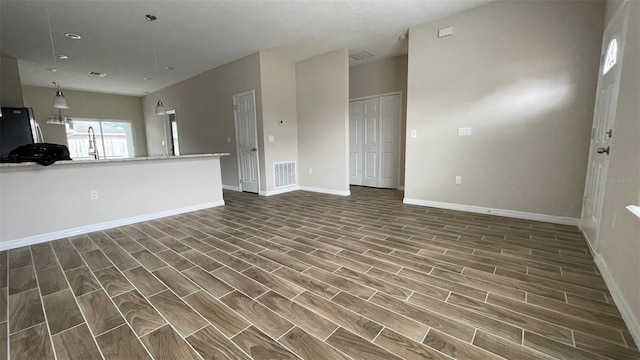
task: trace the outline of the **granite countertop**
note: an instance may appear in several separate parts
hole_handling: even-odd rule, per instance
[[[67,165],[96,164],[120,162],[143,161],[167,160],[192,159],[197,158],[218,157],[231,155],[228,153],[211,153],[207,154],[198,154],[174,156],[163,155],[142,157],[127,158],[88,160],[75,160],[70,161],[66,160],[57,161],[53,164],[48,166],[43,166],[33,162],[11,163],[0,163],[0,168],[9,168],[30,166],[45,167],[60,165]]]

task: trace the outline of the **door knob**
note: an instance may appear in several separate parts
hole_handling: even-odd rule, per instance
[[[252,148],[249,150],[253,152],[257,151],[257,148]]]
[[[608,146],[605,148],[601,147],[597,149],[597,153],[600,154],[606,153],[608,156],[610,152],[610,146]]]
[[[610,139],[612,136],[612,134],[613,130],[611,129],[606,132],[606,133]]]

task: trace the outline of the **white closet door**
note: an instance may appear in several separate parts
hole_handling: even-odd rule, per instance
[[[385,188],[397,188],[398,156],[398,136],[400,124],[400,95],[392,95],[390,96],[383,96],[379,98],[379,119],[380,124],[379,151],[379,178],[378,187]]]
[[[366,186],[379,187],[379,131],[378,98],[373,98],[371,99],[363,100],[363,114],[364,118],[363,122],[364,132],[364,144],[363,179],[362,183]]]
[[[400,95],[388,95],[350,102],[349,132],[350,144],[350,184],[387,188],[397,188],[397,183],[399,148],[400,110]]]
[[[349,129],[349,170],[350,184],[355,185],[362,185],[363,157],[363,103],[359,101],[355,102],[350,102]]]

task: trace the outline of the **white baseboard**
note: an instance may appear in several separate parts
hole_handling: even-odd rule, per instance
[[[259,195],[264,196],[269,196],[281,194],[290,192],[298,190],[300,190],[300,186],[293,186],[285,188],[268,191],[261,191],[260,190]]]
[[[619,310],[637,346],[640,347],[640,320],[634,313],[631,307],[622,294],[615,280],[608,269],[608,267],[603,257],[599,254],[595,254],[594,260],[598,268],[601,273],[617,307]]]
[[[403,203],[407,204],[431,207],[452,210],[462,211],[514,218],[538,221],[558,224],[578,226],[581,219],[542,214],[492,208],[458,204],[448,203],[416,199],[404,198]]]
[[[345,191],[336,190],[330,189],[319,188],[313,187],[301,186],[300,185],[299,190],[314,192],[322,193],[326,194],[344,196],[350,196],[351,194],[349,190]]]
[[[222,189],[225,190],[235,191],[239,192],[240,190],[241,189],[237,186],[234,186],[222,184]]]
[[[179,208],[161,211],[153,213],[120,219],[94,224],[67,229],[31,236],[4,241],[0,243],[0,250],[6,250],[40,243],[72,236],[79,235],[140,222],[200,210],[225,205],[224,200],[216,201]]]

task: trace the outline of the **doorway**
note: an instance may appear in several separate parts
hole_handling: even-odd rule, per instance
[[[400,144],[401,112],[401,95],[397,93],[392,93],[351,100],[349,104],[349,177],[351,185],[361,185],[382,188],[397,188],[398,184]]]
[[[581,220],[581,229],[593,252],[597,252],[598,240],[602,217],[602,211],[606,186],[609,161],[612,139],[615,135],[614,128],[614,122],[616,115],[621,69],[622,55],[624,51],[624,46],[627,20],[629,9],[628,2],[620,8],[604,32],[602,52],[592,130],[587,174]]]
[[[240,191],[255,193],[259,193],[259,165],[258,142],[255,103],[255,90],[234,95],[233,99],[234,119],[237,155],[239,187]]]
[[[165,111],[168,116],[170,135],[170,155],[176,156],[180,156],[180,149],[178,132],[178,128],[176,118],[176,114],[175,109]]]

